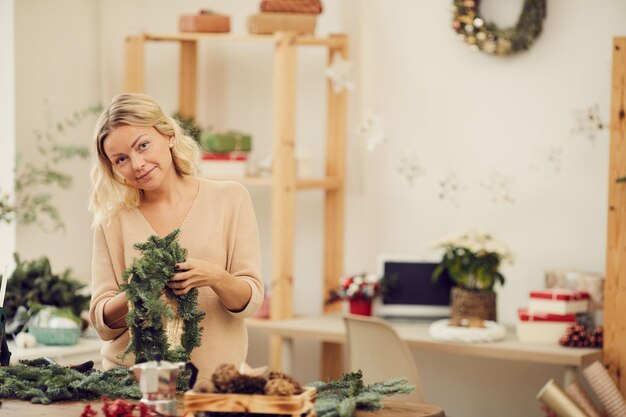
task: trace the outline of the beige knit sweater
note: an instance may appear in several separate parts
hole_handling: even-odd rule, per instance
[[[193,351],[191,359],[200,371],[199,378],[208,378],[216,366],[222,363],[238,364],[246,358],[248,342],[244,319],[254,313],[262,304],[264,289],[260,271],[260,254],[258,228],[251,200],[246,188],[236,182],[222,181],[211,181],[200,179],[198,194],[186,218],[180,228],[179,244],[187,250],[187,257],[201,259],[223,266],[234,278],[247,282],[252,288],[251,299],[243,311],[233,312],[225,308],[211,287],[199,288],[199,308],[207,313],[200,325],[203,329],[201,346]],[[108,327],[103,321],[103,310],[107,301],[119,292],[123,272],[140,253],[132,247],[135,243],[145,241],[151,235],[156,234],[138,209],[122,211],[107,224],[98,226],[94,232],[92,267],[92,296],[90,308],[91,321],[100,337],[105,343],[101,351],[105,369],[120,365],[129,366],[134,364],[134,357],[130,354],[123,360],[117,357],[126,349],[129,342],[129,334],[127,327],[116,329]]]

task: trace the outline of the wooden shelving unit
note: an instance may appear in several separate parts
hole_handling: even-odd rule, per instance
[[[299,36],[291,32],[280,32],[273,35],[245,35],[190,33],[164,34],[147,34],[126,37],[125,62],[125,91],[130,92],[144,92],[145,57],[145,43],[150,42],[177,42],[180,46],[179,112],[184,116],[196,116],[198,56],[197,47],[199,41],[255,42],[272,42],[274,46],[273,89],[273,159],[272,174],[270,178],[259,178],[251,177],[235,179],[247,185],[271,186],[272,210],[271,279],[272,299],[270,313],[271,319],[285,319],[293,317],[293,281],[295,194],[297,190],[320,189],[325,193],[324,242],[324,293],[336,286],[338,277],[343,273],[343,253],[346,116],[347,95],[345,91],[338,93],[333,92],[331,82],[327,82],[326,115],[327,119],[325,177],[309,179],[296,179],[295,158],[296,50],[300,47],[322,47],[327,49],[327,63],[331,63],[335,53],[347,59],[347,37],[343,34],[326,37]],[[341,359],[340,345],[326,342],[323,347],[322,378],[336,377],[337,362]],[[272,369],[279,369],[281,361],[281,338],[277,336],[271,338],[269,363]],[[340,306],[325,307],[325,311],[336,310]]]

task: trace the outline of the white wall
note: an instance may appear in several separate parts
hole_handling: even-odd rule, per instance
[[[100,101],[99,94],[98,17],[96,0],[60,0],[52,2],[44,0],[21,0],[15,3],[16,18],[15,39],[16,44],[17,128],[17,150],[22,159],[43,163],[42,157],[36,152],[37,144],[34,130],[41,131]],[[58,168],[73,175],[73,184],[70,190],[58,190],[54,192],[53,199],[66,225],[66,232],[46,232],[35,226],[17,226],[17,250],[22,259],[31,259],[44,255],[49,257],[54,272],[61,272],[70,266],[73,271],[73,277],[88,282],[90,278],[91,246],[90,217],[87,212],[87,201],[90,184],[88,160],[71,160],[61,164]],[[86,145],[90,145],[95,116],[61,134],[57,134],[58,142]]]
[[[517,256],[516,264],[504,267],[507,285],[499,291],[499,317],[505,323],[513,323],[516,309],[524,305],[529,290],[541,286],[546,267],[568,267],[603,272],[605,260],[608,130],[599,131],[594,141],[575,133],[575,111],[598,105],[601,118],[608,123],[610,96],[611,38],[626,33],[626,2],[605,0],[591,4],[582,0],[550,0],[543,34],[529,51],[506,59],[473,52],[451,30],[451,2],[428,0],[345,0],[324,3],[325,10],[319,21],[318,33],[348,32],[357,88],[350,96],[348,184],[346,218],[346,272],[374,270],[378,253],[401,253],[437,259],[429,245],[443,235],[481,227],[510,245]],[[29,149],[31,128],[45,123],[42,102],[52,97],[56,117],[99,99],[104,103],[123,89],[123,36],[144,31],[175,32],[178,14],[209,8],[232,15],[233,33],[245,33],[245,17],[256,10],[258,1],[185,0],[180,2],[65,0],[50,4],[43,0],[22,0],[17,4],[18,150]],[[201,123],[221,128],[238,128],[255,133],[256,159],[267,155],[271,141],[271,46],[263,44],[237,44],[213,42],[200,45],[198,118]],[[416,352],[425,380],[427,399],[444,407],[450,416],[540,415],[533,395],[547,379],[560,376],[561,368],[468,359]],[[70,266],[89,279],[90,233],[86,204],[88,192],[87,165],[80,162],[71,167],[78,175],[73,190],[58,196],[68,228],[67,236],[45,235],[20,227],[17,248],[26,255],[48,254],[58,268]],[[319,313],[321,304],[321,229],[323,208],[320,191],[298,194],[295,286],[295,305],[298,313]],[[324,120],[323,50],[308,49],[299,54],[298,145],[311,151],[319,173],[322,167]],[[178,57],[176,45],[150,44],[147,48],[147,92],[157,98],[168,112],[176,110]],[[369,111],[384,116],[389,140],[370,154],[354,132]],[[263,241],[265,275],[269,277],[269,194],[263,188],[251,188]],[[295,376],[305,382],[318,378],[318,347],[299,342]],[[516,20],[521,0],[484,2],[486,16],[506,26]],[[411,185],[399,172],[398,165],[404,156],[417,163],[423,172]],[[257,365],[266,360],[265,338],[252,334],[250,360]],[[439,198],[444,182],[457,178],[458,192]],[[476,381],[487,369],[491,377],[477,385]],[[79,139],[90,141],[90,128]],[[514,203],[501,201],[508,194]],[[49,70],[42,76],[43,61]]]
[[[0,0],[0,92],[0,135],[0,177],[0,194],[12,193],[14,180],[15,144],[15,67],[14,0]],[[0,223],[0,274],[4,274],[5,265],[13,265],[13,253],[16,245],[15,224]]]

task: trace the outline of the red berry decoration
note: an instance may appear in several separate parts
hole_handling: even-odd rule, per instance
[[[586,329],[584,325],[580,323],[577,323],[569,327],[561,338],[559,342],[562,346],[577,347],[603,347],[603,329],[600,325],[592,329]]]

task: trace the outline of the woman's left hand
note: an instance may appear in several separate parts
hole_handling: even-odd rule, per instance
[[[173,275],[167,285],[177,295],[183,295],[188,293],[191,289],[206,286],[212,287],[217,284],[223,279],[227,277],[228,273],[222,268],[215,264],[203,260],[190,258],[185,262],[177,263],[176,268],[182,271]]]

